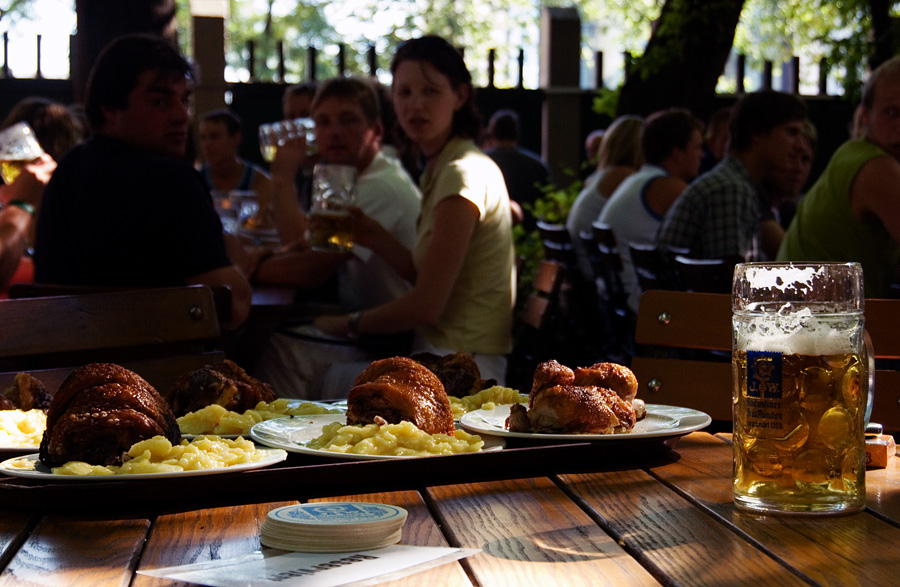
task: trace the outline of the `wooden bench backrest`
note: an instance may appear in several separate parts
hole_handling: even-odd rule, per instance
[[[731,421],[732,372],[729,352],[732,348],[731,299],[730,294],[718,294],[653,290],[643,294],[637,319],[635,342],[645,351],[632,359],[632,369],[639,380],[639,396],[648,402],[682,406],[701,410],[709,414],[714,420]],[[900,330],[896,327],[900,316],[900,300],[866,299],[866,328],[872,340],[876,359],[900,359]],[[900,431],[900,371],[889,368],[878,368],[875,375],[875,396],[872,419],[891,431]],[[708,356],[719,360],[671,358],[658,351],[668,349],[694,349],[712,351]]]
[[[0,323],[3,327],[0,343],[0,382],[5,384],[19,371],[42,371],[46,380],[39,377],[51,393],[56,387],[55,382],[73,369],[90,362],[114,362],[133,369],[162,391],[178,376],[203,365],[223,360],[224,354],[218,349],[220,334],[213,292],[205,286],[178,287],[4,300],[0,301]]]

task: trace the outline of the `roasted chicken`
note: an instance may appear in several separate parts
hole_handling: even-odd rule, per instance
[[[480,369],[470,354],[462,350],[451,355],[440,356],[432,353],[418,353],[410,357],[430,370],[440,379],[448,396],[462,397],[476,393],[484,389],[496,385],[496,381],[481,379]]]
[[[239,366],[228,359],[221,363],[207,366],[182,376],[165,395],[177,418],[215,403],[229,410],[241,413],[256,406],[260,401],[271,402],[278,398],[269,384],[259,381],[248,374]]]
[[[410,421],[420,429],[430,434],[441,433],[453,436],[455,431],[453,417],[448,397],[443,385],[436,375],[416,361],[403,357],[394,357],[373,362],[359,375],[348,395],[347,425],[362,425],[374,423],[377,417],[389,423],[398,423],[402,421]]]
[[[181,434],[173,413],[166,402],[149,383],[133,372],[114,364],[94,363],[73,371],[63,382],[50,403],[47,418],[47,427],[40,446],[40,462],[49,467],[59,466],[74,459],[96,465],[110,465],[121,464],[124,455],[134,443],[158,435],[164,436],[174,443],[180,442]]]
[[[14,385],[6,389],[0,397],[0,409],[19,409],[26,411],[34,409],[47,410],[50,404],[51,397],[39,380],[27,373],[18,373],[15,378]]]
[[[528,407],[518,404],[512,405],[506,425],[510,431],[525,432],[577,434],[607,434],[629,432],[634,426],[637,420],[633,403],[637,389],[637,381],[632,372],[624,366],[612,363],[599,363],[587,368],[579,368],[574,371],[553,360],[539,365],[535,372]]]

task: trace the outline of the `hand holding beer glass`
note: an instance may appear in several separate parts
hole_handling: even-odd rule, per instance
[[[312,155],[316,152],[315,133],[315,128],[313,120],[309,118],[299,118],[290,120],[285,120],[259,125],[259,138],[260,150],[264,160],[269,163],[273,161],[278,147],[284,145],[287,141],[303,137],[306,142],[307,155]]]
[[[356,204],[356,167],[346,165],[317,163],[314,167],[312,197],[308,227],[308,241],[311,248],[316,251],[342,253],[350,251],[353,247],[352,230],[352,220],[348,208]]]
[[[44,153],[31,128],[26,122],[18,122],[0,132],[0,175],[6,185],[10,185],[18,176],[26,164],[41,157]]]
[[[865,507],[865,449],[864,434],[872,390],[863,321],[864,302],[862,269],[858,263],[746,263],[736,265],[733,284],[733,449],[734,453],[733,494],[736,507],[756,513],[834,513],[859,511]]]

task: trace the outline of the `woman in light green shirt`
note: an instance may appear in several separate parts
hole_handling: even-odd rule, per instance
[[[440,37],[426,36],[403,43],[392,61],[393,86],[392,93],[398,122],[405,137],[421,154],[426,164],[419,183],[424,195],[415,248],[409,251],[377,224],[358,213],[355,218],[354,239],[388,260],[398,273],[415,284],[410,294],[357,315],[321,317],[313,325],[329,333],[354,336],[414,330],[414,352],[427,351],[442,354],[467,350],[478,363],[482,378],[505,381],[506,356],[511,350],[512,313],[515,300],[514,250],[512,239],[510,203],[501,171],[473,142],[480,130],[480,118],[474,105],[471,77],[458,51]]]

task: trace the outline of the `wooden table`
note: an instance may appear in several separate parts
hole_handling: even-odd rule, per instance
[[[731,450],[729,436],[697,432],[681,439],[674,450],[631,467],[617,462],[581,467],[587,471],[451,484],[418,486],[415,478],[400,482],[401,490],[367,494],[368,478],[361,478],[342,495],[326,499],[374,501],[399,505],[410,511],[401,540],[405,544],[478,548],[479,554],[388,583],[392,586],[655,585],[890,585],[900,574],[900,467],[895,457],[887,469],[867,471],[867,511],[855,515],[831,517],[759,517],[736,512],[731,500]],[[154,513],[90,512],[42,511],[8,507],[0,511],[0,585],[128,585],[143,587],[177,584],[138,574],[134,571],[232,557],[260,549],[259,528],[269,509],[296,502],[282,501]],[[210,483],[207,491],[216,492],[216,483]]]

